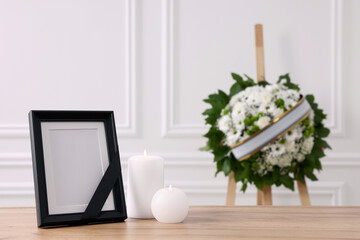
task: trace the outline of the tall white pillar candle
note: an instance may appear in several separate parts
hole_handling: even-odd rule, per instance
[[[154,218],[151,209],[151,203],[153,195],[160,189],[164,188],[164,158],[157,156],[147,156],[146,151],[144,151],[144,156],[133,156],[128,159],[128,176],[127,199],[127,211],[128,217],[133,218]]]

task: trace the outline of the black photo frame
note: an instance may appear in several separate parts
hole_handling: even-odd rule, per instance
[[[113,222],[124,221],[127,217],[118,145],[115,126],[114,113],[110,111],[56,111],[34,110],[29,112],[30,131],[37,215],[38,227],[46,227],[66,225],[79,225],[93,223]]]

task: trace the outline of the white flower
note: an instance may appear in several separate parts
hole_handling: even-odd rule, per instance
[[[296,101],[298,101],[300,98],[300,94],[299,92],[292,89],[289,89],[286,91],[289,97],[290,98]]]
[[[246,113],[248,112],[247,105],[241,102],[237,102],[234,106],[232,110],[231,116],[233,120],[234,125],[243,124],[243,121],[246,117]]]
[[[239,142],[244,140],[248,138],[250,136],[245,132],[243,136],[240,136],[239,141]]]
[[[272,115],[273,113],[274,118],[276,118],[280,116],[284,113],[284,110],[279,108],[276,108],[272,110]]]
[[[296,158],[298,162],[302,162],[305,158],[305,155],[301,154],[302,153],[298,153],[295,155],[295,159]]]
[[[242,92],[238,93],[231,98],[229,104],[232,108],[236,103],[240,101],[241,93]]]
[[[259,107],[259,112],[261,112],[269,114],[272,116],[273,116],[273,112],[276,107],[275,103],[272,103],[272,102],[268,104],[261,104]]]
[[[229,132],[230,129],[232,125],[232,121],[229,115],[225,115],[221,117],[218,121],[218,127],[221,131],[225,133]]]
[[[272,94],[269,92],[263,92],[260,96],[260,103],[263,104],[267,104],[271,102],[272,98]]]
[[[225,141],[226,145],[231,146],[235,145],[238,141],[239,143],[240,132],[235,132],[227,134],[226,139]]]
[[[278,91],[279,91],[279,86],[276,84],[269,84],[271,85],[267,85],[265,88],[265,90],[269,92],[274,93]]]
[[[278,158],[276,157],[267,157],[266,160],[268,162],[272,165],[278,165]]]
[[[298,140],[303,136],[302,131],[302,127],[301,129],[300,125],[298,125],[291,130],[286,133],[285,136],[286,141],[293,141]]]
[[[267,169],[265,165],[261,164],[260,164],[257,170],[258,173],[263,176],[264,175],[266,174],[268,170]]]
[[[314,143],[314,138],[312,137],[308,137],[308,139],[307,137],[303,143],[301,150],[302,153],[306,155],[307,154],[309,154],[312,150]]]
[[[286,154],[282,155],[279,159],[278,163],[279,167],[281,167],[282,168],[291,166],[291,164],[292,158],[290,154]]]
[[[287,152],[291,152],[291,153],[295,152],[295,141],[285,141],[285,147]]]
[[[289,98],[285,98],[287,99],[284,99],[284,104],[287,109],[289,109],[297,104],[297,101],[294,100]]]
[[[255,88],[253,91],[249,91],[248,97],[245,101],[248,105],[257,104],[259,103],[260,95],[259,91],[255,91]],[[247,89],[249,89],[248,87]]]
[[[278,144],[280,143],[276,142],[272,144],[271,143],[270,150],[272,150],[268,153],[273,156],[278,156],[284,154],[286,151],[286,149],[284,145],[282,144]]]
[[[265,116],[261,117],[259,119],[255,124],[259,126],[260,129],[262,129],[267,126],[270,122],[271,119],[269,118],[271,117]]]
[[[232,112],[233,112],[239,113],[246,112],[248,107],[245,103],[241,102],[237,102],[233,107]]]
[[[314,113],[315,112],[311,111],[308,118],[310,122],[310,126],[313,126],[314,124]]]
[[[236,124],[234,125],[235,129],[235,131],[239,132],[240,134],[242,130],[243,131],[245,128],[245,124],[243,123],[241,124]]]
[[[263,147],[261,151],[264,152],[270,149],[270,145],[265,145],[267,146]]]

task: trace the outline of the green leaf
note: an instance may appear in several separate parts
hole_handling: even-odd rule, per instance
[[[206,123],[212,125],[216,124],[218,117],[214,116],[209,116],[209,117],[205,119]]]
[[[319,137],[324,138],[328,136],[330,132],[331,131],[327,128],[320,128],[317,132],[319,136]]]
[[[242,192],[243,190],[244,194],[247,188],[247,183],[243,183],[241,189]]]
[[[223,108],[227,105],[227,103],[221,95],[217,94],[211,94],[208,99],[205,99],[204,102],[209,103],[212,107],[214,112],[218,112],[220,113]]]
[[[285,75],[280,76],[277,82],[278,83],[282,82],[280,81],[284,79],[286,80],[286,81],[284,85],[291,89],[298,91],[300,90],[298,89],[300,89],[298,85],[291,82],[289,74],[285,74]]]
[[[229,101],[229,97],[226,93],[221,90],[218,90],[218,94],[224,104],[227,104]]]
[[[219,161],[218,163],[217,161],[217,170],[215,174],[215,178],[217,175],[217,174],[221,172],[223,167],[223,162]]]
[[[320,138],[315,138],[314,141],[314,146],[317,146],[321,148],[327,148],[331,149],[331,146],[324,140]]]
[[[320,158],[325,156],[324,152],[321,148],[317,148],[313,147],[311,154],[315,156],[315,158]]]
[[[279,167],[275,166],[273,169],[272,175],[272,179],[274,183],[278,181],[280,177],[280,172]]]
[[[246,80],[254,82],[254,79],[250,77],[246,74],[242,74],[248,79]]]
[[[214,162],[218,162],[223,160],[224,159],[224,155],[220,154],[222,155],[216,154],[215,153]]]
[[[262,179],[259,175],[255,174],[254,173],[253,178],[254,183],[259,190],[263,190],[263,185],[264,183]]]
[[[280,175],[280,179],[279,177],[281,183],[286,187],[292,190],[294,190],[294,182],[292,178],[290,176],[286,175]]]
[[[236,83],[234,84],[233,85],[230,90],[230,95],[231,97],[235,95],[241,91],[243,90],[240,84]]]
[[[208,146],[205,146],[198,149],[201,151],[209,151],[212,149]]]
[[[323,169],[322,168],[322,165],[319,159],[316,159],[315,162],[316,167],[315,168],[319,170]]]
[[[264,87],[270,84],[266,81],[262,81],[257,83],[259,84],[257,85]]]
[[[300,172],[298,172],[296,179],[300,181],[301,183],[305,184],[305,181],[304,174],[301,170]]]
[[[272,174],[269,173],[267,174],[264,176],[263,175],[264,183],[269,186],[273,185],[275,181],[273,179]]]
[[[251,178],[250,177],[251,171],[251,167],[248,161],[243,161],[240,163],[241,167],[238,171],[235,171],[238,173],[237,177],[235,172],[235,177],[239,179],[239,180],[243,180]]]
[[[225,160],[223,164],[222,169],[224,173],[226,176],[230,173],[231,169],[230,160],[229,158],[225,158]]]
[[[214,161],[220,161],[225,157],[226,157],[228,153],[230,150],[229,148],[224,146],[225,147],[219,147],[215,150],[215,154]]]
[[[318,180],[316,176],[311,172],[308,172],[304,174],[310,179],[314,181],[317,181]]]
[[[242,77],[239,75],[235,73],[231,73],[232,76],[234,80],[241,82],[244,81]]]
[[[315,99],[313,95],[306,95],[306,97],[305,97],[309,104],[315,103],[314,102]]]
[[[212,109],[207,109],[201,114],[205,116],[207,115],[211,115],[215,113],[217,113]]]

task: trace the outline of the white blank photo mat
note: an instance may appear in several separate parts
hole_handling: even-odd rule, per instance
[[[109,159],[106,140],[104,122],[42,122],[41,126],[44,156],[46,187],[47,190],[49,214],[55,214],[78,213],[84,212],[104,174],[109,164]],[[102,210],[115,210],[113,193],[111,192],[104,205]]]

